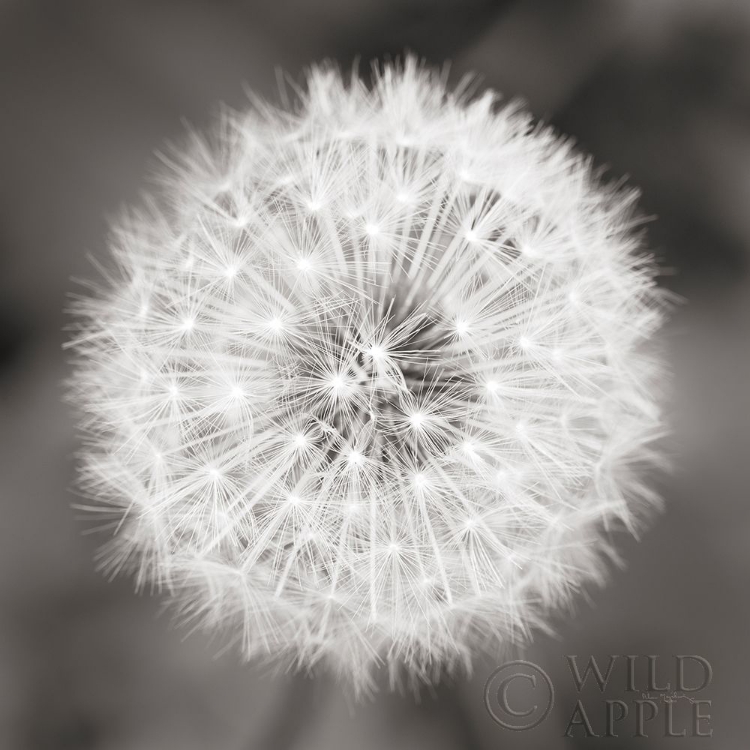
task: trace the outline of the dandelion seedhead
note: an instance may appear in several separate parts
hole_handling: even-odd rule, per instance
[[[641,476],[661,424],[653,393],[658,367],[642,346],[663,321],[654,265],[640,253],[631,192],[602,187],[584,158],[513,105],[500,107],[493,92],[472,98],[465,87],[448,91],[444,79],[409,59],[380,69],[371,86],[326,66],[312,70],[296,104],[280,110],[257,101],[248,113],[225,113],[212,142],[195,137],[178,164],[171,160],[160,196],[118,222],[111,241],[116,264],[92,293],[76,301],[74,400],[83,410],[82,489],[115,532],[101,555],[103,566],[168,590],[183,616],[234,635],[246,656],[287,655],[306,668],[321,661],[366,689],[378,664],[416,679],[434,680],[443,669],[467,663],[476,648],[522,640],[586,583],[601,580],[612,528],[635,525],[656,500]]]

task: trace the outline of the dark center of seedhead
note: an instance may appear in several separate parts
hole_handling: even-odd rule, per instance
[[[465,353],[456,347],[456,330],[440,311],[418,301],[406,305],[396,296],[377,307],[373,304],[364,316],[360,303],[332,306],[303,334],[290,343],[294,350],[295,372],[288,378],[290,406],[299,414],[307,414],[310,420],[334,436],[339,448],[360,447],[365,454],[382,457],[383,452],[419,460],[439,452],[461,432],[461,424],[474,398],[472,384],[465,371]]]

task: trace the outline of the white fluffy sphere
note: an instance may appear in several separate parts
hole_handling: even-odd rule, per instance
[[[401,66],[385,66],[371,87],[324,67],[313,70],[293,111],[256,103],[250,112],[226,114],[211,143],[195,138],[182,162],[170,165],[166,189],[116,226],[111,243],[116,263],[95,293],[78,300],[73,396],[83,412],[82,488],[115,531],[101,558],[106,568],[134,570],[138,582],[165,586],[182,612],[236,636],[245,656],[290,654],[302,667],[322,661],[365,688],[376,664],[421,679],[433,679],[442,668],[469,661],[473,648],[522,639],[585,583],[601,579],[612,528],[634,524],[657,501],[639,475],[661,426],[653,391],[657,368],[642,346],[663,320],[653,264],[640,254],[631,211],[634,194],[601,187],[585,159],[513,106],[500,108],[492,92],[475,99],[447,89],[442,79],[409,59]]]

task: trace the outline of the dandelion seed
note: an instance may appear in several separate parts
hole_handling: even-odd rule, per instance
[[[415,412],[408,417],[408,420],[411,426],[414,430],[418,430],[422,429],[426,422],[426,418],[423,414],[419,412]]]
[[[414,475],[413,480],[416,487],[420,489],[424,489],[428,485],[428,481],[426,477],[423,473],[419,472]]]
[[[469,322],[462,319],[458,319],[455,323],[455,331],[458,336],[464,336],[468,334],[470,330],[470,326]]]
[[[468,456],[473,458],[477,456],[477,447],[474,441],[466,440],[462,443],[461,447],[464,453]]]
[[[355,450],[351,450],[348,455],[347,462],[352,466],[356,467],[360,467],[365,464],[365,459],[362,453]]]
[[[367,353],[373,360],[378,361],[382,360],[385,357],[386,353],[383,347],[378,345],[373,345],[368,348]]]

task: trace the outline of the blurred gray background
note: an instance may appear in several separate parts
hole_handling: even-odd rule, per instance
[[[734,0],[281,0],[254,3],[235,0],[0,0],[0,578],[0,749],[161,750],[280,748],[586,748],[747,747],[750,656],[750,505],[747,501],[750,457],[750,1]],[[332,681],[278,676],[239,663],[200,636],[173,630],[157,598],[135,595],[127,579],[108,583],[95,572],[92,557],[98,543],[71,509],[75,440],[71,416],[60,400],[65,372],[63,312],[72,277],[93,274],[85,255],[105,254],[107,220],[136,197],[157,146],[183,132],[183,122],[207,126],[220,101],[242,107],[246,86],[273,97],[278,66],[296,77],[311,62],[330,57],[348,66],[357,54],[365,61],[409,49],[437,64],[450,59],[453,78],[472,70],[508,96],[522,96],[536,115],[574,137],[616,179],[624,176],[641,187],[651,245],[667,270],[662,283],[684,297],[663,335],[675,381],[672,405],[674,474],[660,480],[668,508],[640,543],[622,541],[627,569],[613,572],[610,586],[581,601],[575,615],[558,619],[556,637],[539,637],[526,656],[549,670],[559,689],[556,708],[544,724],[530,733],[510,733],[493,723],[484,709],[483,685],[503,654],[478,660],[474,677],[446,683],[417,701],[386,695],[355,709]],[[650,739],[614,739],[561,739],[575,700],[563,655],[654,654],[668,658],[677,653],[704,655],[713,665],[713,740],[664,739],[661,724]]]

